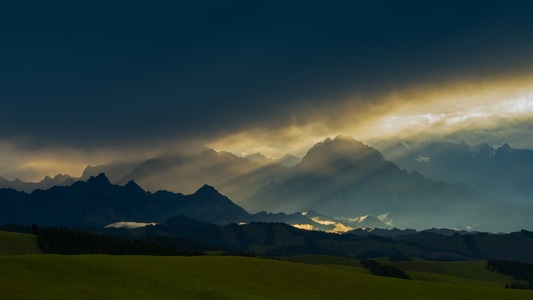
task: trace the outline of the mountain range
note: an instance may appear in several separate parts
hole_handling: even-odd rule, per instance
[[[372,227],[389,228],[386,224],[372,217],[364,217],[352,220],[335,218],[319,214],[313,211],[292,214],[263,212],[250,214],[211,186],[204,185],[193,194],[187,195],[165,191],[149,192],[145,191],[132,180],[122,186],[111,183],[104,173],[92,176],[86,181],[78,181],[67,187],[54,187],[47,190],[35,190],[30,194],[12,189],[0,189],[0,204],[3,208],[0,213],[0,224],[31,224],[63,226],[102,227],[137,227],[137,225],[154,224],[181,216],[208,223],[217,224],[252,222],[280,222],[309,229],[328,231],[344,231],[355,228]]]
[[[53,177],[47,176],[42,180],[38,182],[26,182],[21,180],[17,178],[12,181],[6,179],[0,176],[0,188],[9,188],[30,193],[37,189],[48,189],[55,186],[66,186],[71,184],[78,180],[77,178],[67,175],[59,174]]]
[[[492,230],[499,228],[509,229],[515,226],[530,226],[526,216],[509,204],[495,197],[476,191],[463,184],[450,184],[429,179],[416,172],[409,173],[390,161],[386,160],[380,152],[350,137],[340,136],[334,139],[327,139],[311,148],[300,164],[296,165],[292,176],[278,184],[273,183],[262,188],[254,197],[255,203],[263,205],[267,203],[270,208],[286,211],[297,211],[307,206],[329,215],[348,217],[355,215],[385,215],[394,221],[393,225],[401,227],[422,228],[429,226],[455,228],[482,228]]]
[[[473,146],[463,142],[420,142],[404,141],[385,148],[384,155],[400,167],[409,171],[416,171],[431,179],[452,183],[463,183],[477,190],[494,196],[506,201],[518,204],[533,204],[533,184],[533,150],[523,149],[513,149],[507,143],[495,148],[485,143]]]
[[[390,226],[418,228],[439,227],[495,231],[509,231],[532,228],[531,214],[533,205],[525,200],[519,203],[513,202],[504,197],[497,197],[488,189],[474,188],[460,181],[450,179],[461,177],[462,169],[452,170],[459,162],[452,165],[456,152],[445,151],[448,163],[442,162],[429,152],[408,152],[405,143],[389,148],[385,157],[377,150],[350,137],[340,136],[317,143],[293,168],[263,159],[258,153],[253,160],[206,148],[196,151],[158,157],[141,162],[117,163],[87,167],[80,180],[66,176],[59,177],[65,186],[22,192],[1,189],[1,199],[7,207],[22,215],[34,206],[41,212],[37,220],[53,224],[52,217],[46,215],[65,206],[76,212],[66,214],[71,223],[80,218],[83,224],[93,222],[102,225],[123,221],[160,222],[167,218],[182,214],[211,222],[246,222],[255,220],[287,222],[302,228],[328,230],[356,228],[363,215],[367,223],[373,220],[382,227]],[[513,165],[528,178],[527,170],[516,165],[522,160],[524,165],[528,165],[529,151],[511,149],[507,144],[491,152],[485,144],[475,149],[468,147],[470,157],[474,151],[483,163],[496,156],[498,163],[492,162],[493,172],[506,168],[510,173]],[[222,209],[200,213],[204,208],[187,208],[182,199],[195,199],[207,189],[207,184],[222,191],[243,217],[238,218]],[[417,171],[405,167],[413,153],[417,164],[426,166],[439,160],[434,172],[432,168]],[[434,179],[422,172],[446,173],[451,175],[442,179]],[[93,172],[108,172],[112,174],[110,178]],[[177,194],[163,190],[179,191],[190,195]],[[7,211],[0,221],[12,215]],[[461,168],[472,170],[466,162]],[[84,210],[89,216],[82,217]],[[195,192],[200,185],[204,187]],[[114,204],[116,211],[110,208]],[[398,154],[392,158],[391,153]]]
[[[132,180],[123,186],[111,184],[103,173],[86,181],[78,181],[67,187],[54,187],[47,190],[36,190],[29,194],[11,189],[0,189],[0,199],[3,210],[0,214],[0,223],[11,223],[72,226],[102,226],[121,221],[147,222],[160,222],[177,215],[182,214],[201,220],[205,220],[215,223],[228,223],[240,219],[246,219],[248,215],[246,211],[220,194],[212,187],[205,185],[191,195],[178,194],[166,191],[159,191],[155,193],[146,192]]]
[[[130,172],[123,175],[119,178],[115,178],[114,182],[123,185],[132,179],[148,191],[166,190],[177,191],[184,193],[191,193],[204,184],[208,184],[221,190],[230,198],[239,204],[244,204],[240,200],[249,198],[258,189],[267,182],[281,180],[289,175],[290,168],[276,163],[265,162],[255,162],[243,157],[239,157],[227,152],[217,152],[206,147],[197,151],[156,157],[145,161],[132,168]],[[94,171],[107,174],[109,170],[115,170],[121,167],[114,164],[107,164],[86,171],[82,177],[95,176]]]

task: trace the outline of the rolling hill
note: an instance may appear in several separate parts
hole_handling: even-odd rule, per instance
[[[218,256],[188,257],[114,256],[99,255],[79,256],[39,255],[37,256],[0,256],[0,263],[4,272],[0,272],[0,288],[3,296],[9,299],[96,299],[138,299],[142,298],[161,299],[214,299],[320,299],[328,298],[341,299],[389,299],[399,295],[403,298],[416,299],[531,299],[531,291],[505,289],[501,287],[497,287],[475,284],[463,278],[450,276],[432,277],[433,282],[416,280],[404,280],[373,276],[364,268],[335,265],[314,265],[276,260],[241,257],[222,257]]]
[[[41,252],[38,246],[36,236],[32,234],[13,232],[4,231],[0,231],[0,255],[27,255],[40,254]]]

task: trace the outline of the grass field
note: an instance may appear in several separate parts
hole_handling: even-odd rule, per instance
[[[374,276],[366,273],[361,268],[336,265],[315,265],[260,258],[215,256],[187,257],[116,256],[98,255],[75,255],[71,256],[51,255],[22,255],[18,256],[0,256],[0,298],[5,299],[389,299],[393,297],[401,299],[532,299],[533,291],[513,290],[496,287],[394,279]]]
[[[404,280],[374,276],[366,269],[362,268],[358,260],[328,256],[306,255],[287,258],[292,261],[258,258],[223,256],[178,257],[132,256],[86,255],[22,255],[27,254],[40,254],[34,235],[0,232],[0,299],[389,299],[394,298],[405,299],[532,299],[533,291],[503,289],[504,282],[513,282],[512,278],[486,270],[484,262],[444,262],[414,261],[391,263],[385,260],[381,262],[403,268],[414,280]]]
[[[430,261],[418,260],[399,262],[390,262],[386,260],[381,260],[382,263],[394,266],[410,273],[413,279],[418,280],[459,283],[465,283],[471,285],[494,286],[502,287],[507,283],[511,283],[517,281],[512,276],[504,275],[500,273],[487,270],[486,265],[486,261],[468,261],[448,262]]]
[[[382,264],[389,265],[396,267],[407,272],[412,279],[426,281],[470,285],[485,286],[502,287],[507,283],[515,282],[516,280],[511,276],[504,275],[500,273],[487,270],[486,265],[486,261],[468,261],[446,262],[438,261],[416,260],[396,262],[391,262],[387,259],[375,259]],[[286,257],[284,260],[309,264],[330,265],[337,265],[357,267],[363,267],[359,260],[355,259],[331,256],[317,255],[298,255],[300,256]]]
[[[10,255],[33,254],[40,254],[41,252],[37,245],[36,236],[29,234],[19,233],[0,231],[0,255]]]

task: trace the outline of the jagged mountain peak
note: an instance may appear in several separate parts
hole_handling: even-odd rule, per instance
[[[327,138],[323,141],[316,144],[309,150],[297,167],[301,169],[314,169],[342,161],[342,164],[353,163],[360,163],[371,164],[377,162],[382,162],[386,160],[381,153],[372,147],[366,145],[352,137],[339,135],[333,139]]]
[[[195,192],[194,195],[207,196],[207,197],[216,196],[222,196],[217,189],[214,188],[214,187],[207,184],[205,184]]]
[[[234,203],[228,198],[222,195],[214,188],[208,185],[202,186],[195,194],[187,195],[165,192],[147,193],[134,181],[130,181],[123,186],[112,184],[103,172],[96,176],[92,176],[86,181],[78,181],[69,186],[63,187],[57,187],[47,190],[38,190],[29,195],[21,192],[14,193],[6,189],[0,189],[0,199],[12,199],[4,211],[0,212],[0,224],[12,222],[31,223],[50,225],[64,225],[103,226],[117,222],[125,221],[132,222],[158,222],[180,214],[193,218],[214,223],[238,222],[247,220],[249,214],[242,208]],[[25,201],[18,200],[25,197]]]
[[[513,150],[508,143],[505,143],[497,149],[496,150],[496,154],[498,155],[508,154]]]
[[[511,148],[509,144],[508,143],[504,143],[500,148],[505,149],[510,149]]]
[[[493,157],[495,153],[495,149],[487,143],[481,143],[471,148],[470,152],[473,154],[473,157],[480,159],[492,158]]]
[[[255,152],[255,153],[250,154],[245,157],[246,158],[251,161],[255,162],[264,163],[271,162],[272,160],[268,158],[263,154],[259,152]]]
[[[350,136],[339,135],[333,139],[328,138],[323,141],[318,143],[309,150],[308,155],[312,152],[317,149],[323,149],[329,151],[335,152],[341,154],[347,154],[360,151],[377,152],[377,150],[371,147],[366,145],[360,141]]]
[[[284,166],[289,167],[293,167],[302,161],[302,157],[298,157],[292,154],[288,153],[287,152],[284,156],[276,160],[276,162]]]
[[[125,186],[124,184],[124,188],[125,188],[131,191],[141,192],[145,192],[135,181],[131,180],[130,181],[129,180]]]
[[[104,173],[101,173],[96,176],[91,176],[86,182],[87,184],[100,186],[104,186],[111,185],[111,183],[107,177]]]

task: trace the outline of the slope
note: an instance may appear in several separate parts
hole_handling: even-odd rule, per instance
[[[68,175],[59,174],[53,177],[45,176],[40,182],[26,182],[19,179],[18,178],[12,181],[7,180],[0,176],[0,188],[11,188],[19,191],[23,191],[29,193],[37,189],[48,189],[54,186],[67,186],[75,182],[76,180],[75,178]]]
[[[327,139],[311,148],[301,162],[294,169],[294,175],[281,183],[263,186],[253,198],[253,203],[258,206],[287,212],[313,209],[329,215],[347,217],[388,214],[388,218],[392,219],[396,227],[426,228],[430,227],[457,228],[472,228],[488,230],[514,230],[531,227],[531,222],[522,214],[500,200],[469,188],[461,183],[452,185],[428,179],[416,172],[408,173],[386,159],[376,150],[350,137],[340,136],[334,139]]]
[[[18,255],[37,254],[42,253],[37,244],[37,239],[35,235],[23,233],[0,231],[0,255]]]
[[[533,151],[526,149],[513,149],[508,143],[496,148],[485,143],[473,146],[463,142],[459,143],[449,142],[414,142],[410,141],[383,147],[385,155],[401,167],[411,171],[416,171],[431,179],[444,181],[450,183],[457,183],[461,182],[475,189],[513,203],[522,204],[532,204],[531,197],[533,190],[533,185],[529,184],[533,181]]]
[[[103,173],[95,177],[90,177],[86,182],[78,181],[68,187],[54,187],[46,191],[38,190],[28,194],[10,189],[0,189],[0,203],[2,207],[0,214],[0,224],[16,223],[23,224],[55,225],[72,226],[102,226],[121,221],[148,222],[160,222],[174,216],[182,214],[197,219],[214,223],[238,222],[249,217],[248,213],[212,187],[205,185],[193,194],[189,195],[177,194],[165,191],[159,191],[153,194],[145,191],[132,181],[123,186],[111,184]]]
[[[242,207],[243,200],[250,196],[261,186],[270,182],[277,182],[288,176],[289,168],[277,163],[271,162],[264,163],[254,162],[246,158],[239,157],[227,152],[217,152],[206,147],[199,149],[193,149],[169,155],[165,155],[146,160],[132,168],[132,165],[116,164],[103,165],[96,168],[88,167],[83,176],[97,175],[93,172],[102,172],[111,171],[116,175],[120,169],[125,170],[121,178],[113,182],[120,184],[125,184],[132,179],[148,191],[166,190],[185,193],[193,193],[200,185],[207,184],[217,187]]]
[[[404,298],[415,299],[530,299],[531,292],[527,291],[464,285],[402,280],[373,276],[359,268],[319,265],[311,265],[272,260],[242,257],[157,257],[135,256],[71,256],[42,255],[36,256],[0,257],[0,263],[4,271],[0,273],[0,290],[7,299],[73,299],[139,299],[143,298],[156,299],[175,299],[177,295],[184,299],[387,299],[400,295]]]

